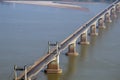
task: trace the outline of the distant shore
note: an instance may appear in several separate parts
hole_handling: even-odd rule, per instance
[[[7,2],[14,3],[27,4],[37,5],[44,6],[54,7],[61,8],[68,8],[72,9],[83,10],[87,11],[88,9],[77,5],[67,4],[63,4],[52,1],[4,1]]]

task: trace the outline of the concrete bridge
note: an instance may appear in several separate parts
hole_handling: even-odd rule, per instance
[[[96,16],[91,19],[78,29],[72,34],[67,38],[59,44],[58,43],[52,44],[49,42],[48,45],[49,45],[48,49],[48,53],[45,53],[47,54],[35,62],[32,66],[26,67],[28,68],[23,69],[21,69],[25,71],[17,77],[17,73],[16,72],[18,70],[22,70],[16,67],[14,69],[15,71],[15,80],[32,80],[32,78],[36,76],[39,72],[45,69],[45,72],[48,73],[62,73],[62,69],[60,69],[59,60],[59,56],[61,52],[67,48],[68,48],[68,53],[65,55],[71,56],[75,56],[79,55],[76,51],[76,42],[80,37],[80,42],[78,42],[82,45],[86,45],[90,44],[88,40],[87,41],[88,32],[90,36],[96,36],[98,35],[97,31],[97,27],[98,29],[102,29],[106,28],[105,23],[111,23],[113,19],[117,17],[117,13],[120,13],[120,0],[117,0],[114,2],[102,11],[96,15]],[[54,46],[54,48],[50,49],[50,46]]]

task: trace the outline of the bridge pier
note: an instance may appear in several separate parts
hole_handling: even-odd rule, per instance
[[[105,16],[105,22],[109,23],[113,22],[112,21],[110,17],[110,13],[106,13]]]
[[[98,21],[98,28],[101,29],[105,29],[106,28],[105,25],[103,17],[102,19],[101,17]]]
[[[71,56],[75,56],[79,55],[76,50],[76,43],[71,43],[73,44],[70,44],[68,48],[68,53],[67,51],[66,55]]]
[[[47,70],[46,68],[45,73],[50,74],[58,74],[62,73],[62,69],[60,69],[59,64],[59,54],[56,58],[47,65]]]
[[[50,42],[48,42],[49,47],[51,45],[52,46],[56,46],[56,52],[58,55],[52,60],[54,61],[51,61],[47,66],[47,70],[46,68],[45,73],[52,74],[57,74],[62,73],[62,69],[60,69],[59,64],[59,55],[60,53],[58,49],[58,43],[56,41],[56,44],[50,44]],[[50,49],[49,51],[50,47],[47,48],[49,48],[48,51],[49,53]]]
[[[90,35],[93,36],[97,36],[98,34],[96,31],[96,25],[94,23],[92,26],[91,24],[90,31]]]
[[[111,18],[117,18],[116,12],[114,8],[112,8],[111,11]]]
[[[82,33],[80,37],[80,44],[83,45],[89,45],[89,42],[87,40],[87,32],[83,33]]]

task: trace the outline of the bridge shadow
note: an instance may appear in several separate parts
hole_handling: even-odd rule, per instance
[[[61,79],[66,80],[70,80],[70,79],[72,75],[72,73],[73,75],[76,70],[76,65],[77,61],[76,63],[77,57],[75,56],[68,56],[68,63],[66,72],[64,74],[63,78]]]
[[[47,74],[47,80],[60,80],[60,76],[62,75],[58,74]]]
[[[91,36],[90,39],[90,48],[93,48],[95,46],[96,42],[97,36]]]
[[[80,58],[79,56],[80,62],[85,60],[87,56],[88,45],[82,45],[79,47],[80,49],[79,48],[80,52]]]

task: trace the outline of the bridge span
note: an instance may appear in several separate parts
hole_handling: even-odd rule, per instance
[[[16,72],[15,73],[15,80],[32,80],[38,73],[44,69],[45,69],[46,74],[47,73],[62,73],[62,69],[60,69],[59,60],[59,56],[61,52],[67,48],[68,48],[68,53],[65,55],[71,56],[75,56],[79,55],[76,51],[76,42],[78,38],[80,38],[80,42],[78,42],[82,45],[86,45],[90,44],[88,40],[87,41],[88,32],[90,36],[96,36],[98,35],[97,28],[99,29],[103,29],[106,28],[105,23],[111,23],[112,21],[112,19],[116,18],[118,13],[120,13],[120,0],[117,0],[114,2],[102,11],[99,13],[97,15],[81,26],[72,34],[63,41],[60,43],[53,44],[47,43],[51,46],[55,46],[55,47],[51,49],[49,47],[48,53],[46,53],[46,55],[41,58],[34,63],[33,65],[26,68],[25,67],[25,71],[17,77]],[[16,66],[14,69],[16,71],[18,70]]]

